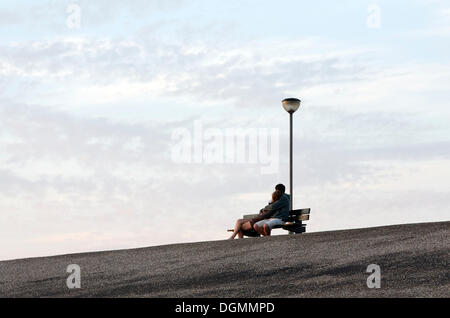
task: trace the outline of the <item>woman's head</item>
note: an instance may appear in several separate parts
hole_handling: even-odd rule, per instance
[[[283,193],[279,190],[275,190],[277,191],[273,192],[272,197],[272,202],[276,202],[277,201],[281,198],[282,194]]]

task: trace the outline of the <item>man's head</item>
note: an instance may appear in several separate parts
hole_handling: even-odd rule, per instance
[[[278,184],[277,186],[276,184],[275,190],[277,190],[284,194],[285,192],[285,186],[282,184]]]

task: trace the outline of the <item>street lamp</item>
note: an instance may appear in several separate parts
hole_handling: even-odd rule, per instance
[[[287,98],[282,101],[282,105],[285,110],[290,114],[290,210],[293,210],[293,113],[299,109],[301,101],[299,99],[295,98]]]

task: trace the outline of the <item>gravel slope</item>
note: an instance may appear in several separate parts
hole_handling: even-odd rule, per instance
[[[127,250],[67,255],[0,262],[0,297],[158,297],[450,297],[449,253],[450,241],[450,222],[402,225],[364,229],[279,236],[229,241],[220,241],[173,245]],[[69,264],[81,265],[82,289],[69,290],[66,285],[66,269]],[[381,268],[381,289],[369,289],[366,284],[367,276],[366,269],[369,264],[378,264]]]

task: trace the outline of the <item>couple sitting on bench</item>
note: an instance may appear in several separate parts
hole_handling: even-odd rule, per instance
[[[237,220],[233,233],[229,239],[232,240],[238,235],[239,239],[245,236],[257,236],[261,235],[266,236],[270,236],[273,228],[281,226],[287,222],[289,218],[290,206],[290,199],[289,195],[285,193],[285,187],[283,184],[279,184],[275,187],[275,191],[272,195],[272,201],[267,206],[260,210],[259,215],[250,220],[241,219]]]

